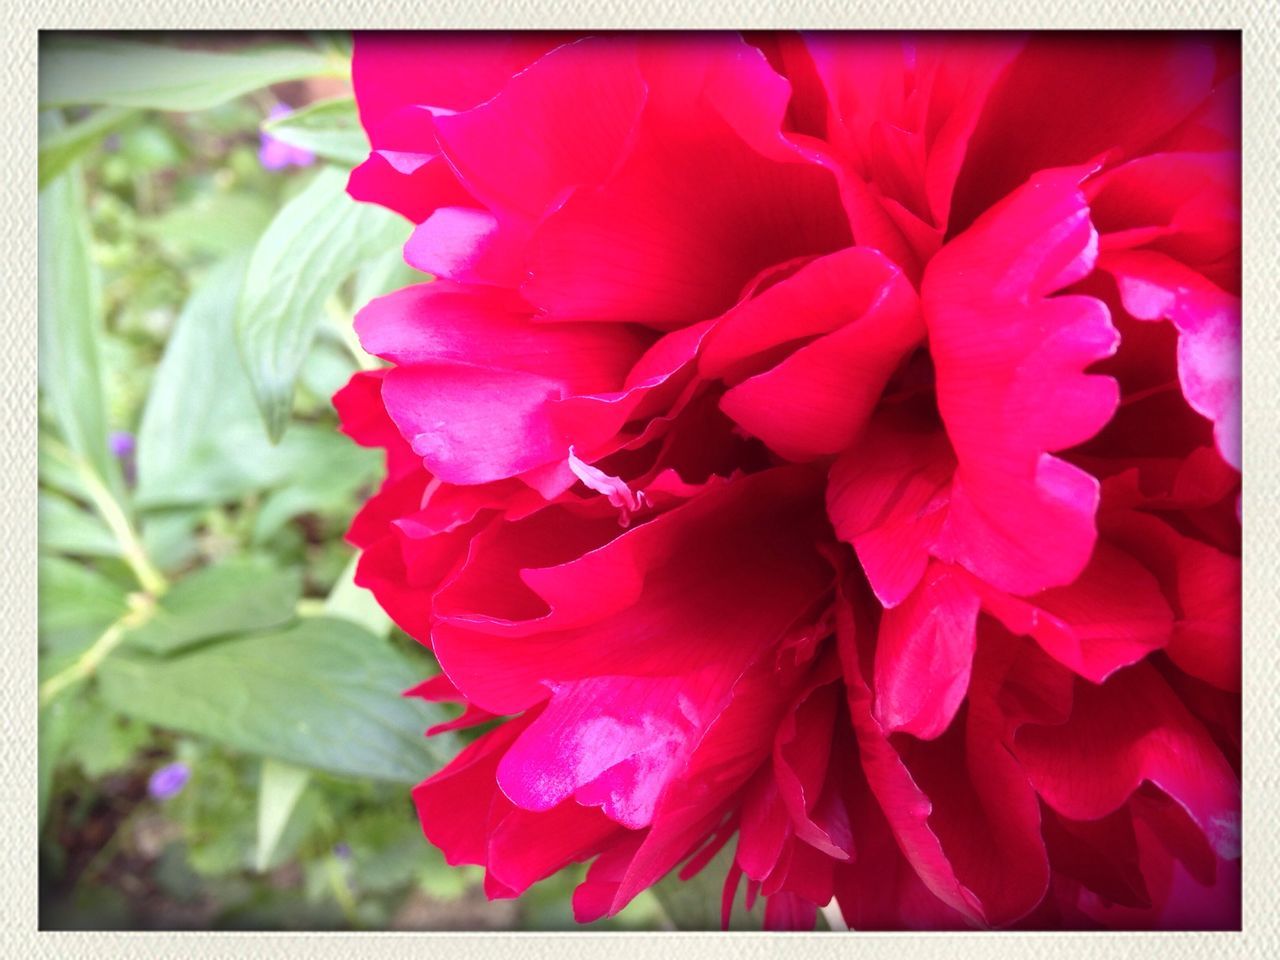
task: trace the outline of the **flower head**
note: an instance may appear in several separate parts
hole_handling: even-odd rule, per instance
[[[310,166],[314,161],[316,156],[310,151],[287,143],[264,131],[260,136],[259,161],[266,170],[277,171],[290,166]],[[285,104],[277,103],[270,110],[267,120],[276,120],[291,114],[292,110]]]
[[[413,793],[425,834],[452,862],[484,865],[489,896],[512,896],[575,861],[592,862],[573,904],[582,921],[613,913],[672,870],[692,875],[733,842],[725,911],[743,879],[770,927],[806,927],[833,898],[852,928],[1231,926],[1239,921],[1239,51],[1219,36],[964,35],[377,36],[356,40],[356,97],[374,152],[351,176],[350,193],[413,220],[406,261],[436,278],[371,301],[356,318],[363,346],[392,366],[358,375],[334,398],[349,436],[386,451],[387,477],[349,531],[362,554],[357,578],[443,667],[412,694],[466,708],[445,730],[500,719]]]
[[[191,772],[189,766],[181,762],[173,762],[157,768],[151,775],[148,782],[148,793],[154,799],[160,801],[168,800],[179,794],[185,787],[190,778]]]

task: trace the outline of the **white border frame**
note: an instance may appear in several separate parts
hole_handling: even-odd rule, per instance
[[[425,951],[448,951],[453,957],[576,960],[610,952],[629,957],[670,959],[674,950],[701,958],[781,955],[792,960],[856,955],[861,960],[917,958],[1160,957],[1164,960],[1280,956],[1280,824],[1276,808],[1280,667],[1280,348],[1280,27],[1270,0],[1147,0],[1123,5],[1115,0],[1009,0],[967,0],[953,7],[936,0],[905,0],[881,6],[862,0],[746,0],[645,0],[509,0],[499,2],[281,0],[267,13],[250,0],[220,4],[209,0],[20,0],[4,17],[3,100],[0,104],[0,306],[6,335],[0,358],[0,411],[5,429],[0,459],[0,618],[5,640],[0,665],[0,944],[3,956],[77,958],[242,957],[285,958],[422,957]],[[963,933],[959,934],[537,933],[68,933],[38,931],[36,804],[36,280],[37,46],[39,29],[398,29],[575,27],[939,29],[1011,28],[1242,29],[1244,73],[1244,737],[1243,931],[1234,933]]]

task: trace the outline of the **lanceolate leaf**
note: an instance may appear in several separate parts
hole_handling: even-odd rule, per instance
[[[42,134],[40,138],[38,165],[38,182],[41,189],[68,168],[70,164],[112,132],[118,130],[139,114],[137,110],[128,108],[105,108],[96,111],[86,118],[56,131]]]
[[[255,851],[255,869],[262,873],[270,867],[274,859],[286,826],[310,778],[310,771],[267,758],[262,762],[258,801],[257,828],[257,843]]]
[[[41,389],[68,447],[109,484],[115,484],[120,474],[107,446],[107,424],[100,354],[100,304],[96,276],[91,258],[86,199],[79,167],[73,166],[42,190],[39,197],[38,262],[39,360]],[[61,119],[55,114],[44,114],[41,119],[41,131],[61,129]]]
[[[160,653],[169,653],[209,638],[280,626],[292,619],[301,590],[301,578],[299,572],[278,570],[262,558],[234,558],[190,574],[177,582],[159,601],[155,612],[146,624],[130,632],[127,639],[130,645]]]
[[[456,752],[457,744],[449,735],[426,739],[423,730],[445,718],[442,708],[398,695],[420,679],[426,668],[412,663],[389,643],[346,620],[313,618],[281,632],[252,635],[206,645],[165,658],[120,650],[100,666],[101,694],[115,709],[155,725],[207,737],[239,750],[338,774],[413,783],[434,772]]]
[[[226,502],[249,493],[285,484],[298,488],[364,473],[379,460],[375,452],[357,448],[329,426],[298,423],[280,444],[273,446],[265,436],[245,372],[238,361],[234,336],[234,313],[245,267],[245,257],[237,257],[215,266],[185,305],[152,383],[137,439],[138,485],[134,499],[145,508]]]
[[[352,203],[345,191],[346,174],[328,167],[281,210],[255,247],[236,314],[240,352],[271,439],[279,440],[288,422],[295,381],[324,314],[326,301],[361,264],[405,242],[407,227],[400,218],[375,206]]]
[[[368,155],[369,143],[358,118],[354,100],[348,97],[320,101],[275,120],[267,121],[262,128],[265,133],[289,145],[310,151],[316,155],[350,167],[360,163]]]
[[[39,99],[42,106],[88,104],[179,111],[204,110],[243,94],[279,82],[338,72],[340,65],[310,48],[288,47],[217,52],[110,39],[72,39],[49,40],[40,51]]]

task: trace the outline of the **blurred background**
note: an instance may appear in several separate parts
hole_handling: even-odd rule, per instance
[[[428,652],[396,629],[352,579],[353,551],[342,539],[350,518],[380,479],[380,457],[339,435],[329,397],[360,367],[375,364],[353,340],[352,312],[373,296],[424,278],[401,263],[408,222],[345,197],[346,174],[368,151],[350,93],[350,37],[341,35],[45,35],[40,55],[40,562],[40,884],[42,929],[570,929],[573,872],[542,882],[517,901],[487,902],[476,868],[451,868],[421,836],[409,790],[458,752],[468,735],[422,736],[454,710],[397,696],[437,669]],[[644,894],[618,917],[593,926],[613,929],[718,928],[719,894],[715,865],[696,883]]]

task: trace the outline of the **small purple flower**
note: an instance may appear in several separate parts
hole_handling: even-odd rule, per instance
[[[279,140],[264,131],[261,135],[261,145],[259,153],[259,161],[266,170],[280,170],[290,165],[307,166],[314,162],[315,157],[312,152],[291,145]],[[270,110],[268,120],[275,120],[290,114],[292,111],[286,104],[278,103]]]
[[[179,762],[174,762],[156,769],[152,774],[148,783],[148,792],[153,799],[160,801],[168,800],[180,793],[188,782],[191,773],[190,769],[186,764]]]
[[[333,851],[334,856],[341,860],[349,860],[352,855],[352,851],[349,845],[344,842],[339,842],[333,847]]]
[[[109,444],[110,452],[115,456],[122,459],[133,454],[136,447],[136,441],[134,435],[126,431],[112,431],[109,436]]]
[[[126,482],[131,487],[136,481],[136,469],[134,456],[136,448],[136,439],[132,433],[125,431],[111,431],[108,440],[108,444],[111,454],[120,460]]]

